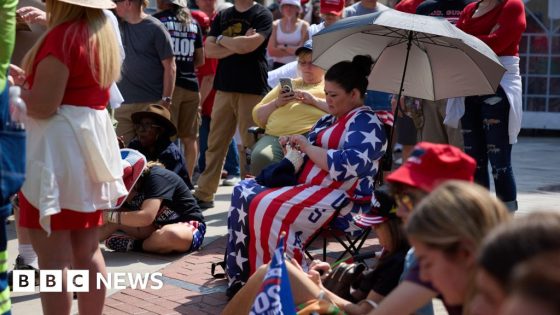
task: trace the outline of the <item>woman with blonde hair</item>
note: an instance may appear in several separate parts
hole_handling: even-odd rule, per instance
[[[416,210],[412,214],[406,226],[406,233],[418,259],[420,267],[420,276],[422,280],[431,282],[435,288],[442,294],[446,304],[460,314],[463,305],[471,292],[473,281],[478,249],[484,237],[489,231],[502,222],[509,220],[510,216],[504,204],[491,195],[487,190],[475,184],[458,181],[449,181],[436,189],[418,205]]]
[[[102,9],[113,9],[115,5],[111,0],[46,0],[48,30],[24,58],[25,80],[18,79],[15,83],[22,86],[22,95],[28,106],[26,126],[28,130],[26,167],[28,175],[20,194],[20,226],[28,228],[33,247],[38,255],[40,269],[63,270],[63,276],[68,268],[88,270],[90,279],[94,279],[98,273],[106,273],[105,264],[98,245],[98,228],[102,223],[102,209],[111,208],[117,199],[128,194],[123,182],[119,148],[109,115],[105,109],[109,99],[109,87],[119,78],[121,58],[114,31]],[[106,288],[96,289],[95,281],[90,281],[88,292],[78,293],[79,314],[102,314]],[[72,297],[63,283],[62,292],[41,293],[43,314],[70,314]]]

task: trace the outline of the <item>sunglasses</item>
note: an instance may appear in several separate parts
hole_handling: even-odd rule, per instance
[[[421,199],[420,197],[410,193],[406,192],[400,192],[402,193],[398,193],[394,194],[395,201],[398,208],[405,209],[410,212],[420,200]]]
[[[138,131],[148,131],[152,129],[153,128],[162,128],[159,125],[151,123],[136,123],[138,124],[134,124],[135,130]]]

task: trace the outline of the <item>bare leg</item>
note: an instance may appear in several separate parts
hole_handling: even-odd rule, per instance
[[[103,241],[118,230],[118,224],[107,222],[109,223],[106,223],[100,227],[99,228],[98,235],[99,233],[99,241]]]
[[[186,252],[191,246],[193,238],[193,234],[191,230],[187,225],[180,223],[164,225],[163,227],[153,232],[149,237],[144,240],[143,247],[144,251],[162,254],[165,254],[173,252]]]
[[[190,176],[192,177],[194,170],[198,157],[198,138],[185,137],[184,138],[180,138],[184,146],[184,154],[186,161],[187,170]]]
[[[72,245],[70,231],[52,231],[48,238],[45,231],[41,229],[28,229],[30,239],[34,249],[38,255],[39,265],[40,269],[46,269],[63,270],[63,292],[41,292],[40,294],[43,312],[46,315],[51,315],[70,314],[72,298],[70,294],[66,292],[66,271],[70,266],[72,258],[72,251],[70,249]]]
[[[134,238],[139,239],[144,239],[150,236],[155,230],[154,226],[139,227],[133,227],[111,223],[107,223],[99,228],[99,240],[103,241],[107,238],[112,234],[119,230],[123,231],[126,234]]]
[[[98,272],[106,277],[106,268],[104,260],[99,248],[99,228],[91,228],[79,230],[71,231],[72,253],[73,251],[72,264],[73,269],[89,270],[89,292],[78,293],[78,302],[79,314],[84,315],[92,314],[95,315],[102,314],[105,299],[106,289],[103,285],[98,290],[96,287],[96,277]]]
[[[268,264],[259,267],[255,273],[250,277],[248,281],[243,287],[226,306],[221,315],[238,314],[248,314],[259,291],[268,268]],[[319,287],[308,278],[307,274],[292,264],[287,262],[286,265],[288,271],[292,293],[296,305],[307,302],[317,297],[321,291]]]

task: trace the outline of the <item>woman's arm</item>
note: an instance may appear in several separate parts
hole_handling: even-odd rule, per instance
[[[62,102],[69,76],[69,70],[66,65],[52,55],[49,55],[38,63],[35,72],[33,86],[30,90],[22,89],[22,97],[26,103],[27,107],[27,115],[34,118],[41,119],[47,119],[54,115]]]
[[[120,224],[132,227],[143,227],[151,225],[154,221],[161,206],[162,200],[160,199],[152,198],[143,201],[140,210],[135,211],[121,212],[117,212],[120,217],[120,222],[115,222]]]
[[[513,41],[518,41],[526,27],[526,23],[525,12],[523,3],[520,1],[507,1],[504,5],[497,21],[496,25],[490,34],[477,37],[488,45],[497,53],[502,51],[511,45]]]
[[[290,102],[295,99],[294,93],[280,93],[280,86],[278,85],[271,90],[255,107],[253,110],[253,118],[257,125],[262,128],[266,128],[266,125],[271,114],[277,109],[284,106]]]
[[[196,48],[194,54],[194,58],[193,62],[196,69],[197,68],[203,65],[204,65],[205,61],[204,52],[204,48],[202,47],[200,48]]]
[[[343,306],[343,310],[344,309],[348,315],[359,315],[366,314],[371,311],[377,308],[379,303],[383,300],[384,296],[377,293],[371,290],[366,299],[354,304],[349,302]]]
[[[407,315],[412,314],[417,310],[437,296],[437,293],[427,288],[409,281],[404,281],[396,287],[389,295],[385,297],[383,301],[376,309],[369,312],[368,315]],[[402,302],[406,300],[406,304]]]
[[[302,135],[291,135],[290,138],[290,143],[297,149],[304,153],[320,168],[326,171],[329,171],[327,159],[327,153],[328,151],[322,148],[315,146],[308,141],[307,138]]]
[[[203,104],[210,93],[213,87],[213,84],[215,75],[211,74],[213,75],[208,75],[203,77],[201,81],[200,87],[201,101],[200,103]]]
[[[273,22],[273,23],[272,31],[267,47],[268,52],[271,57],[282,57],[287,55],[285,51],[282,49],[277,47],[278,44],[276,40],[277,34],[277,28],[280,27],[279,24],[281,20],[277,20]]]
[[[325,99],[318,98],[313,95],[307,91],[301,90],[296,90],[295,93],[295,98],[306,104],[317,107],[319,109],[327,113],[328,111],[328,106],[325,100]]]

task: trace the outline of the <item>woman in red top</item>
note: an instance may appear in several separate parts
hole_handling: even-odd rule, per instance
[[[490,162],[497,196],[506,203],[511,212],[517,210],[516,185],[512,169],[511,160],[512,145],[517,142],[517,136],[520,130],[522,109],[521,92],[521,78],[519,74],[519,64],[518,49],[522,34],[526,26],[524,7],[522,0],[483,0],[469,4],[465,7],[457,23],[457,27],[470,34],[477,37],[491,47],[507,70],[501,82],[496,94],[465,97],[465,112],[461,120],[464,139],[465,152],[477,160],[477,169],[475,175],[475,180],[484,187],[489,187],[488,161]]]
[[[102,10],[116,7],[111,0],[46,0],[48,31],[25,56],[24,67],[27,75],[26,82],[15,82],[23,87],[22,95],[28,106],[28,118],[25,124],[28,130],[26,166],[27,177],[20,195],[20,226],[28,228],[33,247],[38,255],[40,269],[64,270],[71,268],[89,271],[90,282],[86,292],[78,294],[79,314],[102,314],[106,288],[96,289],[96,273],[106,273],[105,264],[98,245],[98,228],[102,223],[102,209],[111,208],[117,199],[128,194],[122,179],[122,170],[117,140],[108,114],[105,108],[109,100],[109,86],[120,77],[120,61],[119,50],[113,28]],[[44,314],[70,314],[72,295],[68,293],[64,283],[63,292],[41,293],[42,306]]]

